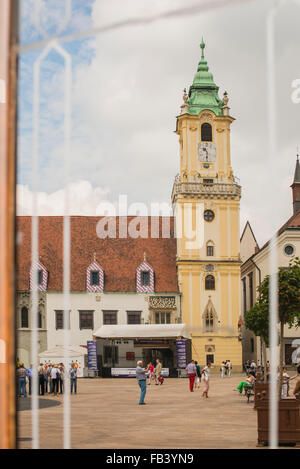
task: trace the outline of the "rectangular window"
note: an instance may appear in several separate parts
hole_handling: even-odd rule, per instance
[[[249,288],[250,304],[250,308],[254,307],[253,306],[253,273],[250,273],[248,277],[249,277]]]
[[[214,256],[214,246],[207,246],[207,256]]]
[[[209,363],[214,364],[214,354],[209,354],[207,355],[206,356],[206,363],[211,362]]]
[[[167,312],[167,313],[162,312],[160,313],[155,313],[155,323],[158,324],[170,324],[171,322],[171,313]]]
[[[41,329],[42,329],[42,315],[39,311],[38,313],[38,328]]]
[[[93,330],[94,328],[94,311],[79,311],[79,324],[80,330],[86,329],[90,329]]]
[[[104,346],[104,355],[103,359],[104,363],[110,365],[114,366],[114,365],[118,364],[119,360],[118,353],[118,347],[116,346]]]
[[[64,329],[64,311],[62,310],[56,310],[55,312],[55,316],[56,330]],[[69,328],[70,330],[70,311],[69,313],[68,322]]]
[[[139,311],[127,311],[127,324],[141,324],[141,312]]]
[[[103,325],[117,325],[117,311],[103,311]]]
[[[28,328],[29,326],[29,318],[28,309],[27,307],[23,307],[21,311],[21,327],[24,328]]]
[[[150,284],[150,273],[149,271],[145,271],[141,273],[141,281],[143,286],[149,286]]]
[[[94,286],[98,286],[100,282],[99,271],[93,271],[91,272],[90,273],[90,284]]]
[[[203,184],[213,184],[213,179],[203,179]]]
[[[251,353],[254,353],[254,339],[252,338],[250,339]]]
[[[247,311],[247,305],[246,288],[246,278],[245,276],[242,280],[243,286],[243,309],[244,315]]]

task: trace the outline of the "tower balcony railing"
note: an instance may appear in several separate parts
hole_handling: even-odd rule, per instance
[[[241,186],[235,182],[231,183],[220,183],[206,184],[198,182],[179,182],[175,180],[173,187],[172,194],[172,202],[178,195],[192,197],[194,196],[206,198],[214,198],[235,199],[239,199],[241,196]]]

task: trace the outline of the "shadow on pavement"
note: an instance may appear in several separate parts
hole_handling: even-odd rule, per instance
[[[20,411],[31,410],[31,397],[20,397],[22,398],[18,398],[17,405],[17,410]],[[38,406],[40,409],[58,406],[62,404],[61,403],[60,401],[42,398],[38,398]]]

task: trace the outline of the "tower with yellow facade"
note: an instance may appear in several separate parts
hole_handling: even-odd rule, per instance
[[[180,172],[176,178],[173,189],[172,196],[176,219],[177,237],[177,265],[179,286],[182,294],[182,320],[190,330],[192,339],[192,357],[202,365],[210,361],[215,371],[219,371],[221,362],[230,359],[234,371],[240,371],[242,367],[242,352],[240,330],[240,301],[239,297],[240,275],[240,241],[239,216],[241,188],[236,179],[231,165],[230,144],[230,128],[234,120],[230,115],[226,91],[222,101],[218,95],[219,88],[215,83],[204,56],[205,45],[202,39],[201,46],[202,54],[194,80],[188,95],[184,92],[181,114],[177,118],[176,132],[179,136],[180,154]]]

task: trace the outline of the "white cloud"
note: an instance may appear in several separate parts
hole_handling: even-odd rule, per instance
[[[68,192],[69,198],[69,214],[74,215],[88,215],[93,216],[97,214],[97,208],[101,202],[105,201],[109,192],[109,189],[93,188],[90,182],[81,180],[70,184]],[[52,215],[63,216],[65,213],[65,190],[59,190],[52,193],[38,192],[37,195],[37,215],[42,216]],[[18,185],[17,188],[17,215],[33,215],[33,194],[28,186]]]
[[[231,132],[233,170],[240,177],[242,186],[241,221],[249,220],[260,243],[266,241],[272,234],[291,214],[291,192],[289,187],[294,171],[296,146],[298,142],[300,105],[293,104],[290,98],[292,80],[298,77],[300,68],[299,54],[300,32],[297,21],[299,11],[295,5],[282,10],[276,21],[277,35],[276,39],[278,132],[277,154],[269,160],[267,156],[266,71],[266,46],[265,42],[266,14],[270,3],[257,0],[246,5],[225,8],[208,13],[162,21],[137,27],[127,27],[98,36],[76,49],[76,56],[90,55],[90,59],[76,64],[73,76],[73,123],[71,181],[88,181],[89,189],[80,189],[78,205],[74,204],[73,210],[90,213],[97,187],[110,187],[103,199],[117,200],[119,194],[127,194],[130,202],[170,201],[173,179],[179,168],[178,139],[173,132],[182,98],[182,89],[192,83],[200,56],[199,44],[203,34],[206,44],[206,57],[221,94],[225,88],[229,94],[232,114],[236,119]],[[59,126],[52,122],[53,116],[60,116],[63,91],[61,86],[62,70],[50,69],[47,87],[48,104],[44,111],[43,120],[47,134],[43,135],[40,174],[40,187],[44,213],[62,209],[63,174],[61,170],[64,154]],[[94,27],[182,6],[182,0],[111,0],[107,2],[96,0],[91,11]],[[29,111],[27,107],[22,122],[26,130],[20,142],[20,183],[30,186],[29,171],[32,145],[28,129]],[[30,198],[30,189],[23,186],[23,210]],[[80,186],[74,183],[74,199]],[[193,4],[196,0],[188,0],[184,4]]]

